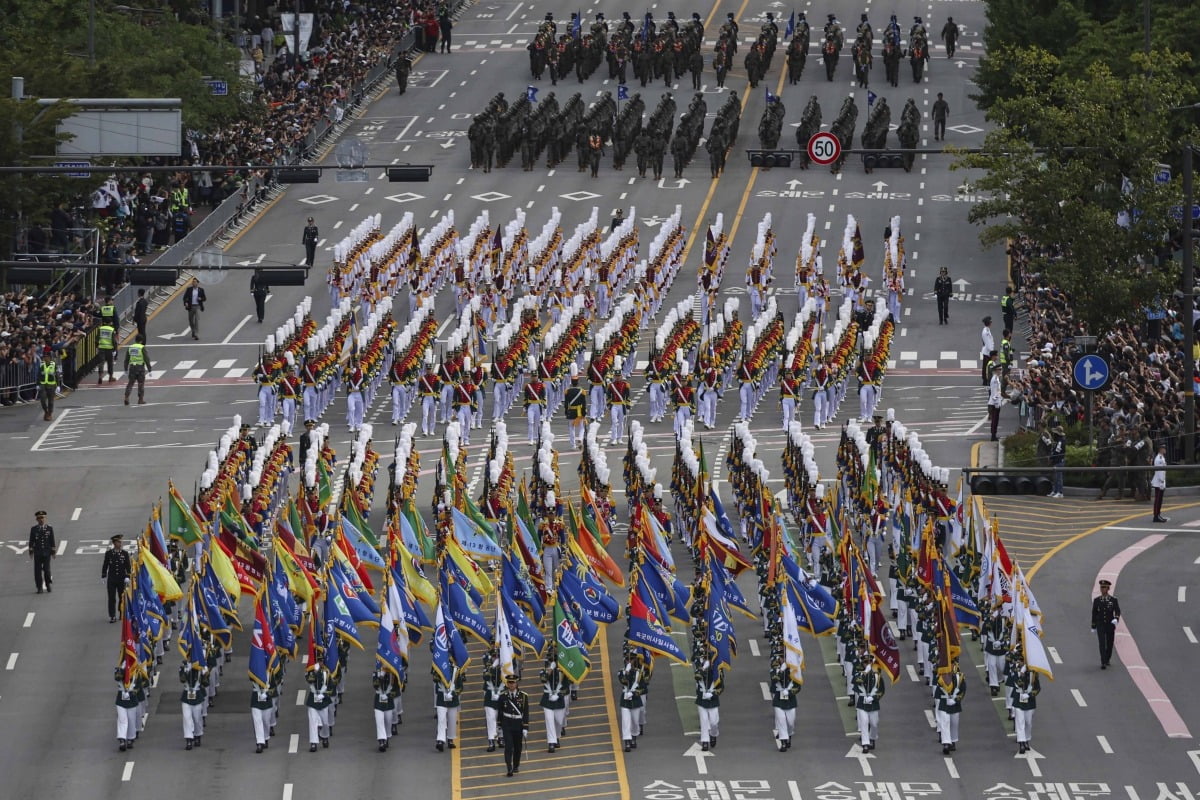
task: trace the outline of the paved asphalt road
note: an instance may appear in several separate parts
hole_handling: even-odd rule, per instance
[[[232,414],[254,415],[254,390],[248,378],[262,340],[309,293],[319,320],[329,307],[320,268],[305,287],[282,287],[269,299],[267,325],[254,323],[247,273],[204,274],[209,300],[198,343],[183,335],[187,319],[177,298],[153,317],[149,350],[156,367],[146,406],[123,407],[117,386],[86,387],[59,402],[56,420],[47,426],[33,407],[0,413],[0,495],[7,520],[0,557],[0,798],[215,797],[634,797],[648,800],[877,797],[1184,798],[1200,791],[1192,733],[1200,731],[1200,700],[1191,692],[1199,626],[1188,602],[1200,557],[1200,511],[1173,509],[1171,525],[1150,530],[1145,506],[1095,506],[1083,522],[1040,530],[1036,516],[1068,518],[1083,505],[1030,498],[1014,528],[1030,544],[1025,565],[1044,611],[1057,680],[1046,684],[1039,702],[1032,757],[1016,758],[1011,729],[968,664],[982,662],[972,644],[963,656],[970,682],[961,746],[953,758],[943,758],[927,721],[928,691],[904,674],[885,699],[879,749],[866,758],[855,756],[841,685],[823,670],[832,646],[806,639],[808,670],[794,749],[784,756],[773,749],[756,621],[737,619],[742,646],[724,698],[720,746],[706,758],[691,756],[696,729],[689,670],[660,665],[652,688],[647,733],[634,753],[620,753],[609,722],[611,672],[588,686],[562,751],[547,757],[538,723],[530,736],[534,753],[518,783],[505,782],[501,760],[483,753],[477,718],[464,720],[463,747],[453,754],[435,754],[427,658],[416,648],[400,735],[387,755],[375,752],[369,689],[370,655],[354,655],[332,748],[310,755],[303,746],[304,712],[291,701],[302,687],[297,668],[287,677],[279,734],[265,754],[255,756],[246,699],[245,638],[239,638],[201,750],[183,752],[175,677],[179,656],[170,651],[142,741],[127,755],[115,751],[112,703],[118,632],[105,622],[99,573],[103,545],[113,532],[135,535],[171,475],[187,495]],[[880,236],[889,217],[900,214],[913,273],[882,402],[919,433],[937,465],[962,467],[983,430],[985,396],[976,374],[979,318],[997,313],[1005,266],[1003,251],[981,251],[966,218],[970,176],[949,171],[950,156],[921,156],[912,172],[881,170],[868,177],[853,160],[836,176],[823,169],[752,171],[739,151],[753,146],[764,92],[751,91],[729,170],[712,182],[704,162],[661,184],[605,165],[594,181],[568,165],[526,173],[513,166],[484,175],[469,171],[465,133],[470,117],[498,90],[515,99],[530,81],[523,46],[547,9],[564,21],[574,9],[565,4],[484,0],[466,9],[455,31],[455,53],[421,57],[408,95],[387,92],[348,132],[369,144],[372,162],[434,163],[435,179],[428,184],[338,183],[291,187],[226,253],[231,261],[288,265],[300,262],[303,219],[312,214],[322,231],[321,263],[328,264],[330,246],[368,214],[382,213],[385,229],[410,210],[423,227],[453,208],[460,232],[485,208],[497,224],[523,209],[533,230],[558,206],[567,233],[597,206],[605,223],[614,207],[635,208],[645,248],[663,218],[679,203],[692,242],[719,211],[734,234],[726,294],[739,294],[757,222],[771,211],[779,244],[778,283],[788,288],[806,213],[816,213],[832,266],[847,212],[862,223],[869,275],[881,272]],[[938,46],[927,80],[873,88],[898,112],[909,96],[927,113],[939,90],[951,105],[949,145],[978,146],[986,123],[968,100],[970,72],[981,52],[982,2],[905,2],[867,9],[878,32],[893,10],[905,27],[919,13],[935,33],[951,13],[966,30],[954,62]],[[865,122],[865,91],[852,87],[845,57],[832,83],[809,65],[799,86],[784,86],[782,47],[766,85],[783,98],[792,124],[810,95],[819,96],[828,123],[844,95],[855,95]],[[1116,669],[1101,672],[1088,626],[1089,592],[1102,572],[1112,573],[1126,613]],[[47,508],[61,543],[53,595],[34,595],[23,541],[37,507]],[[711,39],[727,11],[736,14],[746,39],[770,9],[783,24],[790,9],[784,2],[726,1],[700,11]],[[751,421],[765,463],[779,481],[781,432],[773,393]],[[937,326],[930,291],[938,266],[962,280],[948,327]],[[667,423],[648,429],[652,459],[665,476],[674,448]],[[702,245],[692,247],[668,302],[693,294]],[[720,429],[703,438],[719,464],[725,430],[737,413],[735,394],[720,405]],[[806,9],[817,28],[831,9],[853,30],[862,7],[840,2]],[[599,73],[582,86],[571,80],[555,88],[561,100],[578,90],[588,99],[616,88]],[[814,436],[823,474],[830,476],[837,432],[828,428]],[[349,451],[341,399],[329,418],[339,456]],[[530,463],[516,415],[510,422],[519,469]],[[708,73],[705,90],[710,113],[724,100]],[[665,3],[650,6],[661,19],[670,7],[686,19],[694,8]],[[367,416],[386,425],[391,413],[382,397]],[[778,298],[790,324],[796,297],[784,290]],[[621,626],[613,625],[606,652],[619,654]],[[377,427],[378,447],[389,461],[388,427]],[[739,64],[727,85],[741,93],[746,85]],[[420,440],[426,459],[434,457],[440,440]],[[562,475],[573,475],[576,458],[563,452]],[[642,92],[651,108],[664,89],[650,86]],[[692,93],[686,85],[675,92],[682,111]],[[438,318],[453,314],[449,297],[442,297]],[[1055,546],[1090,530],[1054,558]],[[478,445],[471,454],[473,475],[484,454]],[[624,448],[608,449],[614,472]],[[623,8],[600,6],[611,19]],[[579,6],[589,20],[598,7]]]

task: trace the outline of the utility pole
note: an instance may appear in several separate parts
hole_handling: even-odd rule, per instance
[[[1184,203],[1182,211],[1183,274],[1182,280],[1181,320],[1183,324],[1184,376],[1186,389],[1184,399],[1184,452],[1187,463],[1193,463],[1195,458],[1195,437],[1196,433],[1195,406],[1194,309],[1194,282],[1193,225],[1192,209],[1194,201],[1193,144],[1189,136],[1185,144],[1182,158]]]

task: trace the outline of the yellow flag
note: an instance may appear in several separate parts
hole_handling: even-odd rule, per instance
[[[439,599],[438,594],[431,583],[422,575],[418,572],[413,562],[413,556],[398,539],[393,541],[393,547],[398,549],[397,557],[400,561],[402,572],[409,591],[418,599],[422,601],[430,608],[434,608],[438,605]]]
[[[445,540],[445,547],[447,555],[452,559],[462,573],[479,593],[486,597],[495,592],[495,587],[488,576],[466,552],[455,538],[448,535]]]
[[[237,575],[230,556],[224,549],[216,538],[209,538],[209,550],[210,564],[216,576],[234,603],[240,598],[241,588]]]
[[[297,562],[293,554],[287,547],[277,547],[276,551],[289,582],[289,586],[293,594],[307,604],[312,601],[313,589],[312,585],[305,576],[303,568]]]
[[[149,548],[139,548],[139,557],[146,570],[156,594],[165,602],[178,601],[182,596],[182,592],[172,573],[153,555]]]

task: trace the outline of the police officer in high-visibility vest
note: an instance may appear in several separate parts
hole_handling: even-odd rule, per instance
[[[50,347],[46,347],[43,352],[42,360],[38,370],[39,396],[44,415],[44,421],[52,420],[54,409],[54,403],[59,381],[59,367],[57,357]]]
[[[98,374],[97,385],[103,382],[104,367],[107,366],[110,382],[115,382],[114,365],[115,358],[116,330],[113,325],[106,321],[99,326],[97,343],[98,353],[101,360],[97,370]]]
[[[145,344],[144,336],[138,335],[135,341],[126,351],[124,365],[128,378],[124,396],[124,404],[129,406],[131,391],[136,381],[138,388],[138,404],[145,404],[144,398],[145,382],[147,375],[152,368]]]
[[[116,308],[111,295],[106,295],[103,303],[100,308],[101,325],[107,324],[117,328],[117,317]]]

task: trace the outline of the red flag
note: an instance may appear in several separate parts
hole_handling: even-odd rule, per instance
[[[137,640],[128,611],[122,615],[122,641],[121,666],[124,684],[129,686],[137,671]]]
[[[881,668],[888,673],[893,683],[897,681],[900,673],[900,658],[898,646],[892,634],[891,628],[883,613],[877,607],[873,607],[870,617],[870,639],[869,644],[876,661],[880,664]]]

